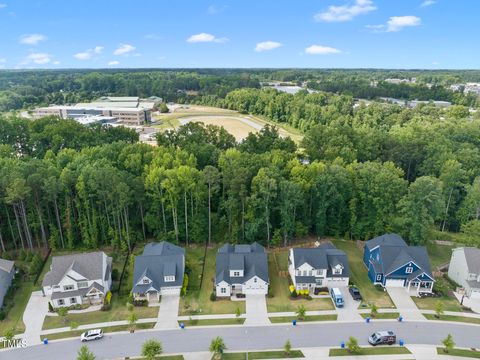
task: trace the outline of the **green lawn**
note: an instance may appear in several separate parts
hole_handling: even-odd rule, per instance
[[[381,355],[404,354],[412,354],[407,348],[403,347],[388,347],[361,347],[359,352],[355,354],[350,353],[347,349],[337,349],[339,348],[330,349],[329,354],[330,357],[337,356],[350,356],[357,355],[355,356],[368,355]]]
[[[377,314],[373,320],[378,319],[399,319],[397,318],[401,315],[397,312],[393,312],[395,313],[377,313]],[[370,314],[362,314],[360,315],[364,318],[370,317]]]
[[[49,340],[54,340],[75,337],[80,337],[81,334],[88,330],[74,330],[70,331],[52,334],[46,335],[42,335],[42,339],[46,338]],[[124,331],[129,331],[129,325],[118,325],[120,326],[102,327],[105,334],[110,333]],[[136,330],[151,329],[154,327],[155,323],[154,322],[150,323],[136,324]]]
[[[268,253],[269,276],[270,280],[269,296],[267,298],[267,306],[268,312],[281,312],[296,311],[299,306],[301,305],[305,306],[306,310],[333,310],[334,306],[330,298],[319,298],[310,300],[300,299],[291,300],[289,296],[289,278],[287,274],[288,268],[288,250],[283,251]]]
[[[431,264],[432,266],[432,270],[435,270],[437,266],[442,265],[450,261],[451,255],[451,251],[455,246],[444,245],[440,245],[432,242],[428,242],[426,246]]]
[[[445,355],[462,357],[473,358],[480,358],[480,351],[477,351],[465,349],[454,349],[446,353],[442,347],[437,347],[437,354],[440,355]]]
[[[284,351],[262,351],[254,352],[226,353],[222,355],[222,360],[244,360],[248,358],[250,360],[261,359],[268,359],[291,358],[304,358],[303,353],[299,350],[292,350],[289,355],[286,355]],[[247,356],[248,353],[248,357]]]
[[[426,318],[430,320],[434,320],[460,322],[476,324],[480,324],[480,318],[466,317],[462,316],[446,315],[441,315],[440,318],[436,318],[434,314],[423,314]]]
[[[16,334],[24,332],[25,328],[23,321],[23,314],[29,299],[34,287],[33,282],[29,281],[18,281],[19,286],[13,295],[13,304],[12,308],[8,312],[6,318],[2,321],[0,321],[0,335],[2,335],[8,330],[14,329],[14,331]]]
[[[457,299],[454,297],[425,298],[411,297],[417,306],[421,310],[435,310],[435,306],[437,301],[441,301],[443,305],[443,311],[451,311],[462,312],[463,310]]]
[[[179,324],[183,322],[186,327],[191,326],[202,326],[223,325],[240,325],[244,323],[246,319],[242,318],[234,318],[230,319],[212,319],[192,320],[178,321]]]
[[[112,309],[108,311],[98,311],[79,314],[68,314],[66,321],[59,316],[46,316],[43,326],[43,329],[49,329],[69,326],[70,322],[75,321],[78,325],[82,325],[112,321],[127,320],[128,314],[128,310],[126,306],[126,298],[119,298],[116,294],[112,298]],[[139,319],[148,318],[157,318],[159,307],[135,307],[134,311],[137,315]]]
[[[163,360],[184,360],[184,359],[183,355],[164,355],[166,356],[162,356],[156,357],[156,359]],[[141,360],[147,359],[142,357],[143,358],[136,358],[134,359]]]
[[[394,305],[387,292],[376,288],[368,277],[368,272],[363,262],[363,250],[358,248],[354,241],[350,241],[334,240],[333,242],[336,247],[344,251],[348,255],[350,270],[350,282],[358,287],[363,298],[362,305],[367,305],[373,303],[379,308],[394,308]]]
[[[273,323],[292,323],[293,320],[297,320],[298,323],[304,322],[321,321],[333,321],[337,320],[337,315],[335,314],[331,314],[333,315],[317,315],[307,316],[302,320],[298,320],[296,316],[288,317],[289,316],[283,317],[269,317],[269,320]]]
[[[218,247],[210,248],[207,251],[204,277],[201,289],[198,289],[201,278],[202,267],[204,259],[204,247],[193,247],[186,248],[186,261],[192,270],[189,280],[189,289],[186,296],[180,299],[179,315],[186,315],[209,314],[234,314],[239,307],[241,313],[245,313],[245,301],[232,301],[229,299],[218,299],[214,301],[209,300],[214,287],[215,269],[216,254]]]

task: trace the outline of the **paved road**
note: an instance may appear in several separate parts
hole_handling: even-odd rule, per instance
[[[396,332],[399,339],[403,339],[408,343],[437,345],[451,332],[458,347],[480,347],[479,325],[426,322],[411,322],[379,321],[368,324],[364,323],[324,323],[293,325],[258,326],[254,327],[236,326],[213,328],[188,328],[184,330],[165,330],[137,332],[133,334],[125,333],[113,335],[109,335],[102,340],[89,343],[89,347],[96,355],[98,359],[109,359],[136,355],[140,354],[142,342],[153,338],[161,340],[165,353],[180,353],[207,350],[212,337],[222,336],[229,350],[245,350],[282,348],[287,339],[291,339],[292,346],[304,348],[326,346],[338,346],[342,340],[347,340],[348,336],[355,336],[362,345],[366,344],[368,335],[375,331],[388,329]],[[43,345],[37,345],[22,349],[17,349],[0,352],[0,359],[5,360],[72,360],[76,358],[76,353],[82,343],[78,340],[67,340]]]

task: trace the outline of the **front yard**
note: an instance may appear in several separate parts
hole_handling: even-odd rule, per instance
[[[451,321],[456,322],[460,322],[476,324],[480,324],[480,318],[468,317],[464,316],[446,315],[442,315],[438,318],[433,314],[423,314],[427,319],[432,320]]]
[[[354,354],[350,353],[347,349],[337,349],[339,348],[330,349],[329,354],[330,357],[339,356],[347,356],[378,355],[382,355],[405,354],[412,354],[407,348],[403,347],[390,347],[382,346],[380,347],[361,347],[359,351]]]
[[[367,270],[363,262],[363,250],[359,249],[354,241],[334,240],[333,242],[336,247],[344,251],[348,255],[350,270],[350,282],[358,287],[363,298],[362,305],[360,306],[367,306],[373,303],[379,308],[393,308],[395,307],[387,292],[383,291],[383,289],[377,289],[369,279]]]
[[[295,312],[300,305],[304,305],[307,311],[320,310],[333,310],[334,306],[330,298],[318,298],[310,300],[304,299],[299,299],[291,300],[290,298],[288,268],[288,250],[282,250],[280,251],[275,251],[268,254],[268,260],[270,284],[269,295],[267,298],[267,308],[268,312]]]
[[[186,264],[190,267],[191,271],[189,278],[189,285],[187,295],[180,298],[179,315],[186,315],[221,314],[235,314],[237,308],[239,308],[241,313],[245,313],[245,301],[232,301],[229,299],[218,299],[214,301],[209,300],[214,288],[215,268],[216,255],[218,247],[211,248],[207,249],[207,254],[205,259],[204,254],[205,250],[203,246],[191,246],[186,249]],[[203,262],[205,260],[205,271],[201,288],[200,287]]]
[[[442,303],[444,311],[449,311],[462,312],[463,310],[457,299],[455,297],[446,296],[438,298],[429,297],[425,298],[413,297],[412,298],[415,303],[420,310],[435,310],[436,303],[439,301]]]
[[[431,264],[432,270],[433,272],[438,266],[443,265],[449,262],[451,258],[452,250],[455,246],[447,245],[443,245],[437,244],[433,242],[428,242],[426,245]]]
[[[273,323],[292,323],[293,320],[297,320],[298,323],[304,322],[323,321],[335,321],[337,320],[337,316],[336,314],[332,314],[330,315],[315,315],[305,316],[304,320],[300,320],[295,316],[291,316],[273,317],[269,317],[270,322]]]
[[[16,334],[24,332],[25,328],[23,321],[23,314],[31,294],[34,288],[33,282],[29,281],[21,281],[19,278],[19,285],[13,294],[12,299],[13,305],[8,312],[5,319],[0,322],[0,336],[4,334],[7,331],[13,329]]]

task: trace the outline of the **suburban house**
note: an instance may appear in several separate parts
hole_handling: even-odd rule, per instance
[[[161,295],[174,294],[180,294],[183,283],[185,266],[185,250],[168,242],[163,241],[159,243],[148,243],[145,247],[142,255],[135,257],[133,284],[132,292],[135,300],[146,300],[153,302],[158,302]]]
[[[288,267],[289,273],[296,290],[308,289],[311,293],[316,289],[348,286],[350,274],[347,255],[343,251],[338,249],[330,243],[324,243],[317,247],[313,248],[294,248],[289,250]]]
[[[0,259],[0,309],[3,305],[4,298],[11,284],[14,277],[15,271],[14,262],[9,260]]]
[[[431,292],[435,281],[431,272],[430,264],[426,248],[422,246],[408,246],[402,238],[396,234],[384,234],[366,242],[364,249],[364,255],[363,260],[368,269],[368,276],[374,284],[379,284],[385,287],[404,287],[409,290],[414,290],[417,294],[421,292]]]
[[[267,255],[263,246],[257,243],[247,245],[234,245],[226,244],[219,249],[216,258],[216,274],[215,283],[216,295],[219,297],[228,297],[238,294],[267,294],[269,283]]]
[[[448,277],[464,288],[466,296],[473,299],[480,299],[480,249],[471,247],[460,247],[452,250],[452,254],[448,272]]]
[[[78,254],[53,257],[50,269],[45,276],[42,285],[43,294],[50,297],[52,306],[55,308],[80,304],[94,304],[101,303],[104,297],[111,287],[112,258],[107,256],[104,252],[91,252]]]

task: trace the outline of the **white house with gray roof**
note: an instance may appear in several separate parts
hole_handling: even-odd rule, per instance
[[[480,249],[471,247],[460,247],[452,250],[452,254],[448,272],[448,277],[464,288],[466,296],[472,299],[480,299]]]
[[[310,292],[314,292],[316,288],[326,288],[348,286],[350,273],[348,259],[345,253],[329,243],[324,243],[317,247],[313,248],[293,248],[289,250],[288,267],[289,273],[296,290],[308,289]]]
[[[221,297],[228,297],[238,294],[267,294],[269,283],[267,255],[263,246],[257,243],[246,245],[234,245],[226,244],[218,250],[216,258],[216,269],[215,288],[216,296]]]
[[[183,283],[185,267],[185,250],[182,248],[168,242],[164,241],[158,243],[148,243],[145,247],[142,255],[135,257],[133,284],[132,292],[135,300],[147,300],[150,302],[158,302],[161,295],[180,294]]]
[[[91,252],[78,254],[53,257],[50,269],[45,276],[42,283],[43,295],[50,297],[52,306],[55,308],[80,304],[92,304],[101,303],[104,297],[111,287],[112,258],[107,256],[104,252]]]
[[[0,259],[0,309],[3,305],[4,298],[11,284],[14,277],[15,271],[14,262],[9,260]]]

